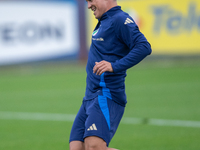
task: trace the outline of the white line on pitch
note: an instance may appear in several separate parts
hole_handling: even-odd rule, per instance
[[[19,120],[36,120],[53,121],[73,121],[75,117],[75,115],[73,114],[63,114],[47,113],[36,113],[20,112],[0,112],[0,119],[5,119],[16,120],[14,119]]]
[[[160,119],[144,118],[133,118],[125,117],[122,119],[122,123],[127,124],[146,124],[150,125],[165,126],[172,126],[187,127],[193,127],[200,128],[200,121],[196,121],[182,120],[170,120]]]
[[[0,119],[17,120],[32,120],[51,121],[67,121],[72,122],[75,118],[76,115],[72,114],[65,114],[47,113],[37,113],[19,112],[0,112]],[[178,120],[171,120],[159,119],[141,118],[123,117],[122,122],[120,123],[127,124],[144,124],[162,126],[170,126],[189,127],[193,127],[200,128],[200,121],[196,121]]]

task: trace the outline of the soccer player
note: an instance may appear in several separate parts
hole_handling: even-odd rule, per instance
[[[82,104],[73,124],[70,136],[70,150],[117,150],[113,148],[108,148],[109,143],[114,135],[117,129],[124,112],[125,106],[127,102],[125,91],[125,84],[126,70],[131,67],[137,64],[147,56],[151,54],[151,47],[143,34],[139,31],[138,27],[132,18],[126,13],[122,11],[120,6],[118,6],[116,0],[86,0],[88,4],[88,9],[91,9],[96,19],[98,19],[98,23],[92,35],[92,41],[88,57],[88,60],[86,68],[87,76],[86,82],[87,82],[85,95]]]

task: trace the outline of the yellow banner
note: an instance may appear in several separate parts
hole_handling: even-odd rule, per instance
[[[129,0],[122,0],[117,2],[123,8],[121,9],[130,14],[138,25],[141,31],[146,37],[152,46],[153,54],[200,54],[200,1],[198,0],[138,0],[133,1]],[[91,40],[92,29],[93,30],[97,22],[97,21],[92,14],[92,12],[89,12],[88,21],[90,24],[88,31],[89,35]]]

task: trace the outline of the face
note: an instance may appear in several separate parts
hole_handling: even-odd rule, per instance
[[[93,13],[96,19],[100,19],[103,14],[108,10],[107,0],[86,0],[88,4],[88,9],[90,9],[95,13]]]

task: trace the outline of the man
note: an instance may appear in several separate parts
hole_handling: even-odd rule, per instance
[[[86,0],[88,4],[88,9],[92,10],[95,17],[99,21],[92,35],[92,43],[90,48],[86,70],[87,72],[87,83],[85,95],[82,105],[75,119],[70,136],[70,150],[117,150],[112,148],[108,148],[109,143],[114,135],[121,119],[123,115],[126,102],[125,86],[124,83],[126,75],[126,70],[138,63],[151,53],[151,48],[145,37],[139,30],[133,19],[126,13],[122,11],[120,6],[118,6],[116,0]]]

